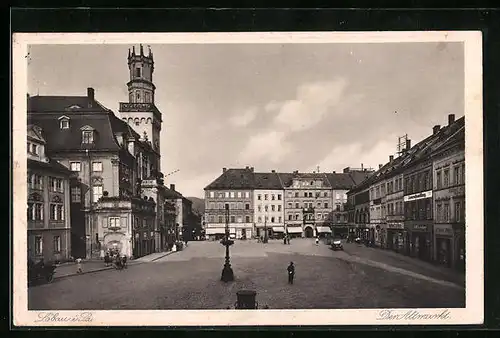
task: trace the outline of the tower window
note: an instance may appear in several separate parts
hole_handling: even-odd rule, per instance
[[[136,77],[140,77],[141,75],[141,68],[138,67],[135,69],[135,73]]]
[[[136,97],[137,98],[137,102],[141,101],[140,100],[140,94],[141,93],[137,92]]]

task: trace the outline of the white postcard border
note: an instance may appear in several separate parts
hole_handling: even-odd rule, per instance
[[[13,150],[12,154],[13,200],[13,286],[13,324],[19,326],[214,326],[297,325],[420,325],[482,324],[484,316],[483,204],[483,147],[482,84],[482,36],[480,31],[430,31],[426,32],[316,32],[248,33],[17,33],[13,35],[12,65],[13,73]],[[168,310],[70,311],[29,311],[27,307],[27,262],[26,177],[27,164],[25,147],[26,133],[27,53],[29,44],[129,44],[144,43],[152,44],[227,43],[376,43],[401,42],[433,42],[437,41],[464,42],[466,141],[466,213],[467,217],[466,232],[466,307],[458,309],[351,309],[329,310]]]

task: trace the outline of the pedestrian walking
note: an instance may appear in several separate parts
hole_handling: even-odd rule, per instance
[[[288,246],[290,243],[290,237],[291,236],[287,235],[286,239],[287,241]]]
[[[283,238],[283,242],[286,246],[287,242],[287,239],[285,235]]]
[[[288,282],[289,284],[293,284],[294,276],[295,272],[295,268],[293,262],[290,262],[289,266],[287,267],[288,277]]]
[[[103,259],[104,261],[105,253],[104,249],[101,249],[100,252],[100,258],[102,261]]]
[[[79,274],[83,272],[82,265],[82,260],[81,258],[77,258],[76,260],[77,266],[77,273]]]
[[[317,246],[319,243],[319,237],[316,237],[315,242]]]

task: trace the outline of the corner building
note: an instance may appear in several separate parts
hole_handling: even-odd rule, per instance
[[[449,114],[448,130],[444,131],[440,143],[432,153],[433,165],[433,202],[434,216],[433,243],[433,259],[439,264],[459,270],[465,271],[465,149],[465,127],[464,118],[454,121],[454,115]]]
[[[205,188],[205,232],[207,239],[216,240],[221,239],[225,236],[226,216],[226,204],[229,208],[229,216],[228,223],[231,238],[244,239],[251,239],[254,235],[254,195],[254,168],[247,167],[243,169],[228,169],[224,168],[221,176]]]
[[[27,132],[27,181],[28,196],[27,205],[28,257],[36,262],[40,260],[56,262],[65,262],[71,255],[71,232],[69,182],[71,172],[65,167],[47,156],[45,147],[46,143],[42,129],[35,125],[28,125]]]

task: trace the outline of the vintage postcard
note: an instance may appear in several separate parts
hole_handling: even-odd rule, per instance
[[[480,31],[376,32],[109,34],[13,34],[13,54],[13,319],[16,326],[195,326],[322,325],[429,325],[476,324],[483,323],[483,225],[482,44]]]

